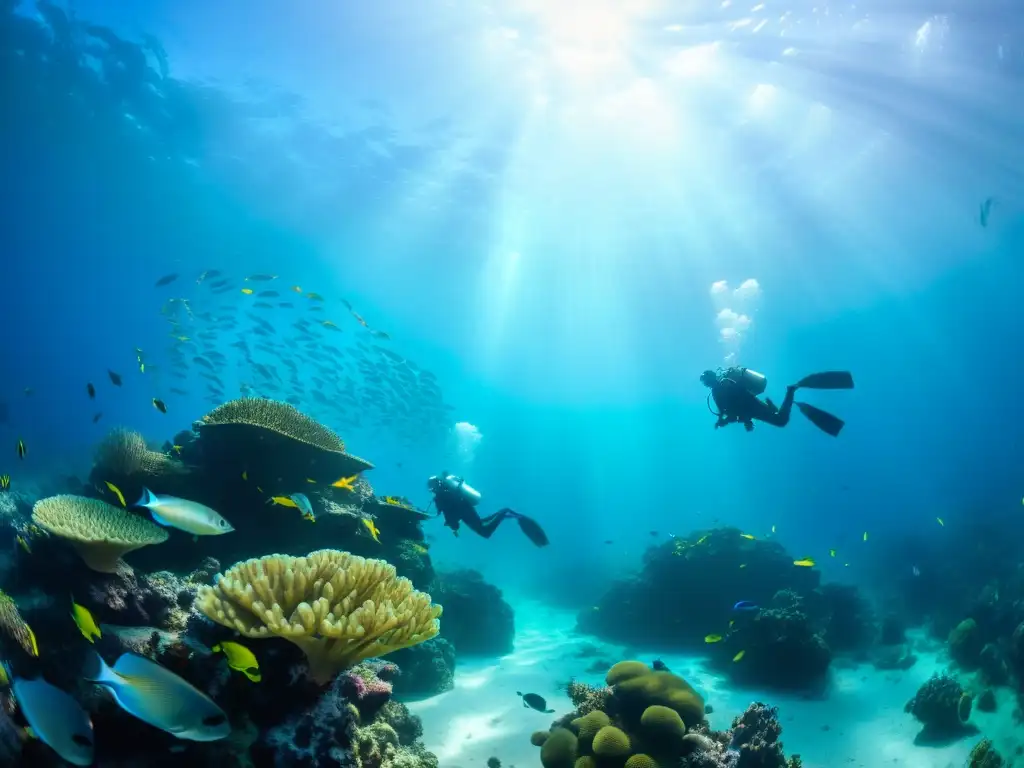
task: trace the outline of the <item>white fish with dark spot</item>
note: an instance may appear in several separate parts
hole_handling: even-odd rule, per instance
[[[12,681],[12,691],[26,721],[38,739],[49,746],[62,758],[73,765],[87,766],[92,764],[94,756],[93,726],[87,713],[74,698],[62,690],[41,679],[29,680],[11,677]]]
[[[226,714],[211,698],[174,673],[162,666],[141,656],[131,653],[122,654],[111,668],[98,654],[93,653],[89,661],[85,678],[108,689],[119,706],[133,716],[180,739],[203,742],[219,740],[228,736],[231,730]]]
[[[159,496],[143,487],[141,499],[134,506],[148,508],[155,522],[166,527],[171,527],[196,535],[219,535],[235,531],[232,525],[216,511],[202,504],[172,496]]]

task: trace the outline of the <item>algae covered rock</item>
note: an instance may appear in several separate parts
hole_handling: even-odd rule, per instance
[[[500,656],[512,652],[515,633],[514,614],[511,607],[504,599],[500,590],[484,580],[479,572],[470,569],[438,574],[437,581],[429,590],[434,599],[445,607],[444,637],[454,645],[458,655],[473,655]]]
[[[962,621],[951,630],[948,637],[948,646],[950,657],[964,668],[971,669],[976,667],[980,662],[980,658],[984,643],[980,630],[974,619],[969,618]]]

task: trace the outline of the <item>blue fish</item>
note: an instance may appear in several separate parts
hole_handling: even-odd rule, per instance
[[[177,675],[151,660],[132,653],[123,653],[111,668],[94,652],[89,659],[85,678],[108,689],[119,706],[133,716],[181,739],[195,741],[215,741],[229,736],[231,728],[225,713],[212,699]]]
[[[760,610],[758,605],[750,601],[738,601],[733,607],[732,611],[745,612],[751,612]]]
[[[61,758],[76,766],[92,765],[94,752],[93,728],[89,716],[73,697],[41,679],[24,679],[11,676],[7,673],[12,682],[12,691],[29,726],[38,738],[54,750]]]

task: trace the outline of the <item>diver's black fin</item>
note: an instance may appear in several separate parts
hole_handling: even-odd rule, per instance
[[[526,516],[517,513],[513,513],[522,531],[530,540],[534,544],[539,547],[547,546],[549,543],[548,537],[536,521]]]
[[[843,420],[833,415],[814,406],[800,402],[796,402],[796,404],[802,414],[816,426],[824,432],[834,437],[838,436],[845,424]]]
[[[828,371],[809,375],[800,380],[797,385],[800,388],[823,389],[837,390],[842,389],[854,389],[854,384],[852,374],[847,371]]]

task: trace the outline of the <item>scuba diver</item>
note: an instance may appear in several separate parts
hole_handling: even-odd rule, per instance
[[[491,515],[481,518],[475,508],[481,499],[480,493],[466,483],[463,479],[445,471],[428,479],[427,485],[433,496],[433,501],[438,511],[445,519],[445,526],[451,528],[457,537],[461,522],[474,532],[484,538],[490,538],[501,523],[507,519],[515,519],[526,536],[538,547],[546,546],[549,542],[545,533],[535,521],[508,508],[504,508]]]
[[[748,432],[753,430],[753,419],[783,428],[788,423],[797,389],[852,389],[854,385],[851,372],[833,371],[812,374],[801,379],[797,384],[788,386],[781,408],[776,407],[770,399],[761,400],[757,397],[765,391],[767,381],[765,376],[748,368],[734,367],[716,371],[705,370],[699,380],[711,390],[709,400],[713,398],[718,410],[718,414],[708,406],[718,418],[715,429],[733,423],[742,423]],[[839,434],[845,423],[842,419],[806,403],[794,403],[803,415],[822,431],[834,437]]]

